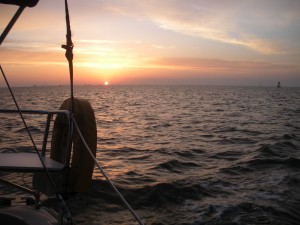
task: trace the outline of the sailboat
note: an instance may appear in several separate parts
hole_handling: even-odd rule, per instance
[[[277,87],[277,88],[281,88],[281,84],[278,80]]]
[[[72,216],[65,202],[65,198],[70,198],[74,192],[81,192],[86,190],[90,184],[92,177],[94,166],[101,172],[113,190],[117,194],[139,224],[144,224],[139,217],[120,193],[106,174],[95,157],[97,148],[97,133],[95,115],[90,103],[86,100],[82,99],[74,98],[73,91],[73,43],[71,37],[71,29],[69,15],[68,2],[65,0],[66,26],[67,30],[66,43],[60,47],[66,50],[65,56],[68,62],[70,77],[70,97],[64,101],[59,110],[23,110],[19,107],[4,71],[0,64],[0,70],[14,102],[16,109],[0,109],[0,114],[8,114],[20,117],[27,132],[32,145],[32,151],[21,153],[12,152],[7,153],[0,151],[0,172],[11,173],[15,172],[28,173],[33,173],[33,189],[17,184],[8,179],[0,177],[0,182],[18,189],[26,193],[31,197],[24,198],[24,204],[13,205],[12,198],[0,199],[0,218],[1,224],[16,225],[44,225],[73,224]],[[39,150],[28,128],[24,115],[27,114],[45,116],[46,119],[42,146]],[[0,36],[0,46],[26,7],[34,7],[38,4],[38,0],[0,0],[0,4],[13,4],[19,7],[15,14]],[[41,194],[52,196],[58,205],[55,209],[44,207],[41,198]],[[49,136],[52,136],[50,156],[46,151]],[[52,122],[52,117],[55,117],[54,124]],[[53,126],[53,130],[49,129]]]

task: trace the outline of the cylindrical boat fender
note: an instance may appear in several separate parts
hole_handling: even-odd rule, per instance
[[[94,162],[80,138],[78,133],[75,128],[74,130],[72,142],[73,142],[73,148],[71,160],[71,167],[68,181],[71,192],[83,192],[87,190],[91,183],[94,166]],[[86,142],[95,157],[96,154],[97,142],[97,131],[94,111],[91,105],[87,100],[76,98],[74,100],[74,118]],[[54,124],[52,136],[50,157],[55,160],[62,163],[66,163],[66,158],[69,130],[69,125],[65,115],[58,114],[56,118]],[[67,110],[71,111],[72,105],[71,99],[69,98],[63,102],[60,108],[62,110]]]

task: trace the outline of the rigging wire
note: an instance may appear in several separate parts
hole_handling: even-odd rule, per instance
[[[89,147],[85,141],[79,128],[74,118],[72,117],[70,118],[73,120],[74,126],[76,129],[86,149],[92,158],[94,162],[107,181],[111,187],[126,206],[131,213],[140,225],[144,225],[143,223],[139,217],[132,208],[126,200],[115,186],[103,169],[91,151]]]
[[[17,10],[15,14],[12,18],[8,25],[7,25],[5,29],[2,33],[0,37],[0,47],[2,43],[13,26],[26,7],[24,6],[20,6],[18,10]]]
[[[58,192],[47,168],[40,154],[36,145],[29,129],[26,122],[22,112],[19,106],[12,90],[9,83],[7,78],[1,65],[0,64],[0,69],[6,84],[12,97],[14,102],[22,121],[25,128],[28,134],[33,146],[35,151],[38,156],[41,163],[48,179],[50,183],[51,188],[54,190],[56,198],[57,198],[59,206],[62,211],[61,216],[64,217],[72,223],[72,218],[70,213],[67,207],[65,202],[61,196]]]

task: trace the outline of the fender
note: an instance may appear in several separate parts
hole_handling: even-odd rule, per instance
[[[94,166],[94,162],[82,142],[75,128],[72,141],[73,143],[73,148],[71,161],[71,165],[68,183],[69,183],[71,192],[83,192],[87,190],[91,183]],[[95,157],[96,154],[97,142],[97,131],[94,111],[91,105],[87,100],[76,98],[74,100],[74,118],[86,142]],[[50,157],[55,160],[62,163],[66,162],[68,131],[69,128],[68,123],[64,115],[58,115],[55,120],[53,128]],[[63,103],[59,109],[71,111],[72,105],[71,99],[69,98],[63,102]]]

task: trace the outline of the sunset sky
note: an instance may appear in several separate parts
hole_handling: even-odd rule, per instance
[[[74,45],[74,84],[102,84],[106,81],[113,85],[128,84],[171,84],[275,86],[279,80],[283,86],[300,86],[300,0],[294,0],[140,0],[69,0],[72,34]],[[68,67],[61,44],[65,44],[65,30],[64,0],[41,0],[36,7],[26,9],[1,46],[0,55],[0,62],[11,84],[15,86],[46,85],[61,85],[68,84]],[[18,7],[1,4],[0,9],[0,30],[2,31]],[[4,85],[3,78],[0,78],[0,86]]]

